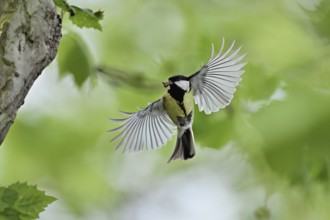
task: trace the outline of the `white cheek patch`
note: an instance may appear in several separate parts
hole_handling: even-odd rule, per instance
[[[188,91],[190,88],[190,82],[186,80],[179,80],[181,81],[176,81],[175,84],[182,89],[186,91]]]

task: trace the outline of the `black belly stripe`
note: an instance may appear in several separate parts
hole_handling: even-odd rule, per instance
[[[184,108],[184,104],[182,103],[177,102],[177,103],[182,110],[183,110],[185,117],[187,117],[186,109]]]
[[[177,115],[177,119],[179,122],[180,126],[184,126],[187,125],[187,121],[189,125],[190,121],[191,123],[192,117],[192,112],[191,110],[189,114],[187,114],[186,109],[185,109],[183,104],[177,103],[183,111],[185,116],[184,117],[178,116]]]

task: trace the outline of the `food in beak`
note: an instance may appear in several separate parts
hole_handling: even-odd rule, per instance
[[[163,82],[163,85],[165,88],[169,86],[169,82]]]

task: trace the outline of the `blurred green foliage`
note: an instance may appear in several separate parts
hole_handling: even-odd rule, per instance
[[[329,42],[330,38],[330,32],[329,25],[328,21],[330,20],[330,2],[324,0],[319,2],[316,6],[314,10],[311,10],[305,9],[306,13],[309,17],[312,25],[319,35]]]
[[[196,164],[201,166],[212,162],[207,159],[214,154],[222,154],[225,146],[232,146],[238,155],[246,156],[246,166],[252,165],[255,174],[242,171],[238,183],[245,184],[246,190],[253,190],[253,183],[261,184],[266,193],[265,200],[280,199],[280,205],[256,203],[242,219],[330,219],[329,203],[330,109],[330,54],[328,25],[330,21],[328,1],[300,1],[265,1],[251,0],[219,1],[215,0],[201,1],[173,1],[128,0],[108,2],[93,6],[102,8],[108,17],[102,22],[103,33],[85,33],[64,22],[64,28],[69,31],[62,39],[57,61],[60,73],[72,73],[76,85],[82,89],[67,86],[64,92],[58,90],[52,94],[51,99],[61,100],[60,104],[49,99],[42,108],[22,109],[1,150],[2,169],[0,179],[4,182],[20,179],[38,183],[56,192],[62,202],[75,212],[83,215],[92,206],[114,211],[144,190],[143,186],[154,182],[159,183],[171,175],[189,171]],[[242,45],[247,61],[246,71],[230,106],[223,110],[210,116],[196,111],[193,130],[198,147],[197,155],[192,161],[178,162],[168,165],[163,164],[172,149],[174,140],[158,151],[125,155],[115,152],[106,131],[114,125],[107,122],[106,117],[118,117],[118,110],[134,111],[157,99],[165,92],[160,83],[173,74],[192,74],[208,60],[212,42],[220,48],[221,37],[225,37],[227,46],[236,38],[237,46]],[[99,83],[91,88],[89,82],[99,72]],[[135,165],[126,161],[139,161]],[[75,98],[69,98],[71,93],[76,94]],[[230,171],[234,167],[225,167]]]
[[[80,36],[72,32],[70,32],[63,36],[60,43],[58,50],[59,54],[57,58],[59,69],[59,74],[62,76],[68,75],[72,75],[77,86],[81,86],[87,79],[87,78],[92,76],[95,70],[94,69],[93,61],[87,46]]]

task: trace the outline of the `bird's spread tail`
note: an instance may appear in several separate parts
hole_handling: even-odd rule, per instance
[[[195,150],[193,133],[191,128],[187,128],[183,129],[184,128],[178,128],[178,132],[176,144],[175,148],[169,160],[168,159],[168,163],[176,159],[181,159],[186,160],[191,158],[194,157],[195,153]]]

